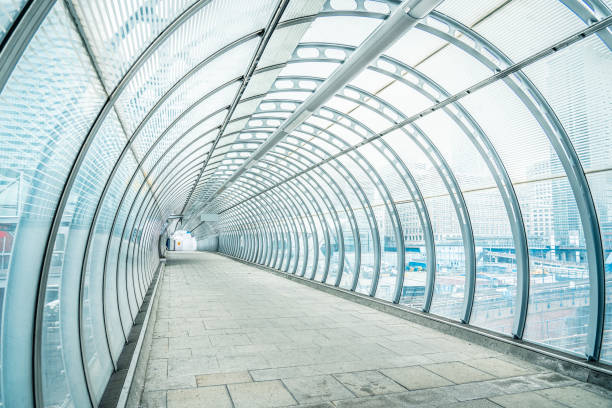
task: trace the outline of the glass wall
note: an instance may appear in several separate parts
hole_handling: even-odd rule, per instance
[[[0,0],[0,327],[0,406],[98,406],[159,264],[160,248],[181,217],[180,227],[195,234],[202,249],[213,250],[302,277],[425,312],[607,364],[612,362],[612,37],[610,2],[541,0],[471,2],[447,0],[391,44],[379,44],[381,54],[313,106],[323,84],[337,69],[354,63],[352,57],[399,7],[396,0],[338,1],[324,0],[258,1],[202,0],[33,2]],[[201,213],[219,213],[219,223],[202,223]],[[299,114],[306,100],[309,114]]]
[[[333,167],[345,169],[339,184],[348,197],[359,242],[359,274],[348,271],[338,280],[344,288],[574,354],[610,359],[609,316],[601,315],[609,297],[609,238],[606,234],[607,199],[610,195],[608,137],[612,105],[609,95],[612,41],[609,27],[576,41],[561,51],[556,44],[611,15],[607,5],[548,1],[476,4],[464,8],[459,1],[446,1],[322,105],[279,144],[291,143],[293,150],[282,153],[295,160],[315,142],[325,153],[304,169],[287,169],[291,174],[265,190],[268,195],[290,181]],[[330,1],[298,44],[295,52],[252,117],[276,116],[291,110],[316,90],[338,63],[346,60],[367,36],[360,32],[377,26],[350,24],[352,18],[362,18],[354,4]],[[257,214],[259,205],[251,198],[235,197],[231,181],[206,207],[221,213],[220,252],[225,252],[224,226],[243,207]],[[322,211],[335,211],[343,218],[350,213],[338,204],[332,209],[321,208],[300,217],[306,224]],[[356,33],[349,39],[328,29],[330,20]],[[268,155],[240,173],[246,178]],[[344,253],[353,255],[354,246],[344,238]],[[524,68],[516,73],[512,67],[524,61]],[[330,221],[321,235],[334,231]],[[249,217],[241,223],[261,225]],[[495,75],[506,70],[512,74],[500,77]],[[294,106],[289,110],[281,108],[282,103]],[[378,19],[369,12],[368,21]],[[327,252],[319,249],[320,260]]]

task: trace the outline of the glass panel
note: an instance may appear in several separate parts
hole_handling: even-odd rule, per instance
[[[129,207],[125,203],[133,203],[136,199],[138,188],[143,181],[143,177],[139,171],[132,184],[129,186],[125,200],[123,205],[117,209],[116,220],[109,243],[106,271],[107,277],[111,276],[115,276],[117,296],[119,303],[119,309],[124,332],[127,338],[132,325],[132,320],[131,307],[128,301],[127,281],[124,268],[118,268],[119,254],[119,245],[122,241],[125,248],[125,243],[122,236],[123,225],[126,221]]]
[[[612,166],[612,96],[612,82],[609,75],[612,70],[612,53],[600,39],[594,35],[563,50],[527,67],[524,71],[536,85],[553,109],[572,141],[584,169],[588,171],[607,169]]]
[[[582,355],[585,349],[589,306],[589,285],[585,244],[577,208],[570,188],[566,178],[558,178],[515,186],[526,225],[530,256],[530,295],[526,328],[523,338]]]
[[[477,277],[474,302],[470,324],[505,334],[510,336],[512,330],[517,284],[517,275],[515,250],[507,214],[499,191],[495,188],[478,191],[466,192],[464,196],[470,215],[473,230],[476,249]]]
[[[524,338],[578,354],[583,354],[586,340],[586,325],[588,314],[588,297],[589,285],[583,233],[575,201],[558,158],[536,120],[507,86],[495,83],[463,99],[464,105],[468,107],[487,134],[501,157],[515,186],[527,232],[530,258],[530,301]]]
[[[112,0],[92,1],[78,0],[73,3],[82,25],[88,42],[101,70],[104,81],[108,89],[113,89],[124,74],[146,48],[178,15],[194,2],[194,0],[163,0],[152,3],[144,3],[140,1],[126,1],[119,3]]]
[[[233,48],[212,61],[199,70],[179,87],[171,93],[169,97],[151,118],[145,126],[154,127],[158,133],[165,128],[186,109],[208,93],[225,83],[243,75],[252,53],[257,44],[257,40],[253,40]],[[126,131],[131,134],[136,128],[140,122],[162,95],[156,95],[151,97],[143,96],[139,98],[128,99],[128,94],[124,93],[118,102],[118,112],[127,125]],[[223,99],[224,93],[219,95],[219,99]],[[152,92],[148,87],[147,92]],[[151,131],[145,134],[155,133]]]
[[[314,241],[312,244],[313,252],[313,263],[307,271],[306,275],[308,278],[317,276],[318,275],[322,275],[325,265],[325,253],[322,248],[325,248],[325,236],[326,226],[324,225],[323,216],[318,206],[314,204],[318,202],[313,196],[311,190],[309,194],[304,193],[306,183],[300,178],[297,184],[300,192],[301,192],[303,199],[310,211],[314,224],[317,239],[316,246]],[[317,259],[317,263],[314,265],[314,253],[316,253]]]
[[[127,125],[127,132],[131,133],[153,104],[181,78],[197,65],[226,45],[265,26],[275,2],[271,0],[264,0],[256,2],[241,0],[221,0],[211,2],[176,30],[167,41],[163,43],[141,67],[130,82],[118,101],[119,115]],[[211,63],[224,65],[216,66],[214,70],[205,68],[200,70],[214,76],[207,80],[191,78],[192,84],[186,89],[200,90],[204,87],[219,83],[211,78],[232,78],[245,73],[250,61],[249,57],[257,44],[253,44],[250,48],[251,51],[244,62],[234,51],[218,57]],[[223,58],[232,54],[235,58]],[[219,31],[218,27],[227,28]],[[245,45],[236,47],[240,50]],[[240,20],[240,24],[234,23]]]
[[[19,388],[30,382],[31,364],[32,344],[34,307],[38,278],[53,216],[68,173],[88,130],[104,100],[104,94],[62,3],[58,3],[49,14],[27,48],[8,81],[0,97],[0,200],[2,260],[2,286],[0,298],[4,304],[2,308],[2,363],[12,373],[3,377],[3,390],[11,390],[10,395],[4,395],[6,406],[18,406],[23,405],[32,391]],[[46,404],[53,404],[89,402],[82,371],[80,353],[74,354],[70,347],[79,343],[77,327],[63,325],[78,309],[78,292],[67,292],[61,272],[66,246],[80,245],[74,240],[66,240],[69,226],[60,227],[53,255],[46,292],[42,334],[43,384]],[[77,336],[64,337],[68,331]]]
[[[326,0],[310,0],[306,2],[290,2],[282,16],[281,21],[285,21],[296,18],[304,16],[314,15],[318,13],[321,9]]]
[[[400,112],[407,117],[420,112],[432,105],[434,102],[409,86],[403,82],[395,81],[377,95]],[[406,75],[405,78],[409,79]]]
[[[338,214],[343,235],[343,240],[342,244],[344,249],[344,258],[342,275],[340,283],[350,281],[354,275],[355,271],[355,255],[354,238],[348,213],[346,211],[342,211]],[[327,282],[335,285],[337,277],[333,281]]]
[[[242,97],[242,101],[247,98],[255,96],[260,96],[254,101],[241,102],[242,107],[239,105],[236,109],[231,119],[234,120],[253,113],[261,101],[261,94],[262,95],[269,91],[276,78],[281,71],[281,68],[257,73],[252,76],[248,84]]]
[[[516,282],[516,269],[514,255],[515,251],[508,218],[501,195],[495,186],[495,182],[483,157],[476,149],[471,141],[452,118],[441,110],[421,119],[416,122],[438,148],[446,159],[463,193],[470,191],[465,197],[467,207],[470,215],[476,248],[476,263],[477,269],[476,298],[471,323],[493,330],[507,329],[506,334],[510,334],[512,324],[513,306]],[[487,311],[495,309],[498,316],[504,315],[505,323],[487,321],[492,317]],[[502,288],[498,289],[498,282],[501,282]],[[502,313],[502,305],[506,308]]]
[[[612,322],[610,271],[612,242],[610,214],[612,214],[610,201],[612,181],[609,170],[612,164],[612,104],[610,98],[612,87],[608,74],[612,68],[612,54],[597,36],[592,36],[555,54],[529,66],[525,71],[538,87],[552,107],[571,139],[590,183],[591,192],[596,204],[604,247],[604,256],[606,267],[606,317],[604,343],[602,350],[601,359],[610,362],[612,358],[612,349],[610,337]],[[578,301],[574,307],[578,309],[572,318],[574,322],[572,326],[563,328],[565,336],[575,335],[581,337],[585,329],[574,327],[586,320],[587,308],[583,302]],[[575,297],[588,296],[584,284],[571,289]],[[568,346],[580,352],[579,345],[565,340],[559,340],[562,347]],[[570,254],[570,258],[578,257]]]
[[[258,197],[253,200],[248,202],[244,204],[252,208],[262,208],[258,211],[261,215],[262,224],[268,232],[267,250],[265,253],[265,258],[262,259],[262,263],[266,266],[270,266],[271,260],[273,256],[275,250],[276,236],[276,231],[273,226],[270,222],[268,213],[269,209],[265,206],[261,207],[261,204]]]
[[[387,232],[381,228],[387,220],[379,216],[383,214],[387,215],[384,207],[381,213],[377,211],[377,205],[383,205],[382,199],[376,188],[365,173],[349,155],[342,155],[337,160],[344,165],[364,191],[366,197],[370,200],[370,204],[375,212],[375,219],[373,221],[378,223],[381,251],[380,255],[382,261],[384,246],[384,234]],[[359,282],[356,290],[361,293],[369,293],[373,283],[375,263],[375,249],[370,230],[368,228],[367,235],[360,236],[361,242],[361,250],[362,254],[361,267],[359,278]],[[364,211],[358,211],[359,217],[368,217]],[[360,231],[361,235],[367,231]]]
[[[258,68],[261,68],[284,63],[289,60],[296,46],[310,25],[308,22],[284,27],[277,27],[273,33],[266,47],[258,64]],[[287,15],[292,4],[299,4],[295,2],[291,2],[283,14],[284,19]]]
[[[426,151],[420,149],[411,136],[399,130],[390,133],[383,138],[400,157],[417,182],[423,196],[431,218],[436,248],[436,267],[437,271],[432,308],[432,313],[440,314],[449,318],[458,319],[461,308],[465,283],[465,257],[462,237],[456,213],[444,182],[432,162],[427,158]],[[417,260],[409,260],[414,256],[407,256],[407,266],[414,261],[413,268],[417,273],[414,292],[418,293],[420,283],[424,284],[425,275],[422,271],[426,268],[419,262],[425,254],[423,249],[422,255],[417,255]],[[406,278],[411,278],[407,273]]]
[[[447,42],[438,37],[421,30],[417,28],[410,30],[384,52],[384,54],[411,66],[415,66],[435,52],[444,46]]]
[[[427,260],[423,232],[416,207],[412,202],[396,204],[402,225],[405,244],[405,267],[404,281],[400,301],[401,304],[418,309],[422,309],[424,302],[424,297],[427,269]]]
[[[415,122],[436,146],[450,167],[462,190],[470,190],[478,188],[490,187],[495,185],[493,177],[485,161],[466,134],[449,115],[442,111],[438,111],[420,119]],[[478,137],[474,135],[474,140]]]
[[[336,240],[334,225],[329,214],[329,209],[323,201],[320,190],[313,181],[308,172],[306,175],[300,177],[304,184],[311,194],[314,202],[319,205],[315,205],[316,211],[320,220],[322,229],[318,232],[319,240],[319,264],[315,276],[315,280],[321,281],[327,265],[326,258],[329,250],[328,245],[330,246],[334,244]],[[331,268],[331,252],[329,251],[330,257],[328,273]],[[327,242],[325,237],[328,237]]]
[[[499,154],[511,178],[514,183],[540,179],[564,174],[560,161],[554,152],[544,132],[536,120],[525,106],[509,87],[501,83],[496,82],[462,99],[462,103],[474,117],[492,143]],[[523,147],[529,145],[529,150]]]
[[[387,207],[383,205],[378,205],[375,209],[376,218],[379,222],[379,230],[382,237],[382,256],[381,271],[375,297],[390,301],[393,297],[398,274],[398,252],[404,248],[398,248],[398,243],[396,239],[396,233]],[[397,201],[405,191],[405,188],[400,181],[397,172],[381,153],[375,148],[373,144],[368,144],[358,149],[358,152],[362,154],[365,160],[369,162],[378,174],[380,183],[385,183],[385,186],[393,188],[390,192],[391,196],[384,201]],[[380,195],[378,188],[374,194]]]
[[[337,234],[337,230],[340,226],[337,225],[336,220],[329,211],[333,211],[337,214],[342,213],[343,207],[334,191],[328,183],[315,170],[308,173],[313,179],[317,181],[319,186],[321,187],[322,193],[326,194],[331,205],[331,209],[327,204],[325,208],[327,224],[331,227],[330,234],[330,248],[325,248],[326,251],[330,251],[331,256],[330,261],[330,265],[328,275],[325,283],[333,285],[335,283],[339,268],[339,244],[340,246],[339,237]]]
[[[299,218],[296,221],[299,227],[298,245],[299,255],[295,260],[295,273],[300,275],[302,269],[306,262],[309,254],[306,250],[306,243],[309,232],[308,220],[303,212],[299,202],[294,201],[298,197],[295,197],[291,192],[287,192],[285,188],[283,188],[286,194],[290,195],[293,200],[292,205],[296,206],[295,210]]]
[[[566,37],[579,31],[585,27],[584,23],[571,11],[558,0],[518,0],[507,3],[500,9],[474,27],[476,31],[496,46],[510,58],[516,62],[552,45]]]
[[[606,304],[604,334],[601,356],[601,360],[609,364],[612,363],[612,300],[612,260],[612,171],[602,172],[588,175],[588,179],[597,210],[604,247],[605,276]]]
[[[263,102],[270,100],[282,99],[299,103],[303,101],[309,97],[313,91],[300,89],[288,91],[282,90],[273,89],[265,95]]]
[[[283,271],[286,263],[289,257],[289,252],[291,243],[290,230],[290,224],[283,210],[277,202],[277,200],[274,200],[272,205],[275,205],[277,217],[282,230],[281,239],[281,247],[282,251],[281,255],[277,261],[276,268]],[[272,194],[268,194],[268,199],[273,201]]]
[[[0,0],[0,43],[25,5],[28,0]]]
[[[298,60],[288,64],[279,74],[279,82],[282,81],[282,77],[299,76],[320,78],[324,79],[331,75],[340,64],[333,62],[301,62]],[[284,82],[280,82],[279,87],[284,86]],[[303,85],[309,85],[308,83]]]
[[[478,82],[494,74],[494,72],[486,67],[473,57],[461,49],[453,45],[449,44],[438,52],[432,55],[414,67],[441,85],[451,95],[461,91]]]
[[[62,285],[70,284],[70,291],[78,292],[77,284],[81,273],[83,250],[95,210],[106,179],[125,145],[126,139],[114,111],[105,121],[91,147],[78,175],[62,219],[62,225],[71,225],[64,238],[67,242],[74,241],[71,251],[66,251],[63,261]],[[90,380],[96,403],[100,401],[108,380],[114,368],[111,362],[106,341],[103,313],[102,289],[103,273],[92,274],[90,270],[86,270],[84,276],[82,321],[84,342],[83,347]],[[62,322],[72,328],[77,326],[76,322]],[[79,336],[73,331],[72,335]]]
[[[362,43],[373,30],[380,24],[381,20],[371,18],[338,16],[321,17],[312,22],[309,28],[301,39],[300,43],[315,42],[322,42],[357,46]]]
[[[286,271],[291,272],[297,256],[298,256],[297,251],[298,240],[299,232],[299,228],[297,225],[297,221],[295,217],[292,212],[288,212],[289,217],[288,222],[291,234],[290,235],[291,241],[290,256],[289,260],[286,264]]]
[[[448,195],[437,197],[426,198],[426,204],[431,215],[436,247],[436,276],[431,313],[436,314],[457,320],[461,317],[465,286],[465,252],[460,227],[452,201]]]
[[[301,211],[305,213],[304,222],[307,232],[307,238],[308,254],[304,262],[306,262],[306,267],[304,276],[309,277],[311,276],[315,267],[314,263],[314,259],[317,248],[315,245],[314,232],[315,234],[313,223],[316,222],[313,213],[307,204],[308,200],[304,200],[304,197],[299,190],[295,181],[292,180],[287,183],[292,187],[291,192],[301,204]]]
[[[119,273],[125,280],[127,290],[127,294],[132,320],[135,318],[140,304],[139,294],[134,286],[132,277],[129,271],[129,263],[131,252],[129,250],[130,246],[138,237],[138,231],[131,230],[131,226],[134,222],[137,216],[136,212],[144,203],[150,193],[149,189],[143,188],[137,194],[134,201],[128,202],[124,202],[123,206],[126,210],[127,215],[125,223],[117,225],[121,228],[122,233],[118,257],[116,260]],[[136,187],[140,187],[140,182]]]
[[[163,152],[172,143],[184,134],[189,131],[189,137],[193,137],[194,133],[201,133],[209,129],[223,120],[227,114],[226,109],[206,120],[206,118],[221,108],[230,104],[239,86],[238,82],[222,89],[204,100],[168,128],[169,122],[185,111],[185,100],[178,99],[179,106],[164,106],[139,133],[133,144],[135,152],[139,158],[143,158],[152,145],[159,137],[162,131],[166,132],[163,139],[157,142],[156,151]],[[155,162],[155,158],[151,157],[146,162]]]
[[[365,91],[375,94],[388,86],[393,80],[386,75],[369,69],[366,69],[359,73],[349,84]]]
[[[373,273],[375,260],[374,233],[368,222],[368,217],[366,211],[360,208],[355,209],[355,214],[359,226],[360,226],[359,232],[361,258],[361,264],[359,272],[359,277],[357,285],[355,289],[358,293],[369,294]],[[351,280],[343,283],[348,287],[353,284]]]
[[[115,274],[104,271],[106,248],[110,235],[110,231],[117,207],[129,180],[136,169],[136,163],[132,155],[128,153],[125,160],[119,167],[111,183],[102,206],[96,223],[95,230],[91,245],[90,254],[87,265],[88,274],[95,276],[104,275],[104,309],[106,317],[106,328],[110,342],[112,356],[116,363],[125,343],[125,339],[117,302],[117,283]],[[126,198],[130,198],[130,194]]]
[[[469,27],[478,21],[487,16],[505,2],[502,0],[473,0],[469,2],[466,2],[462,0],[445,0],[435,9],[457,20],[463,24]]]
[[[381,266],[378,284],[375,296],[384,300],[391,301],[393,297],[398,273],[397,266],[397,252],[398,244],[395,238],[395,233],[388,209],[384,206],[375,206],[374,211],[378,224],[379,233],[381,236]]]
[[[304,258],[303,233],[303,218],[301,213],[292,196],[288,195],[284,188],[277,189],[286,199],[291,209],[291,212],[296,230],[294,235],[295,241],[292,248],[292,257],[288,272],[293,273],[294,269],[297,273],[299,266],[300,260]]]
[[[427,157],[425,151],[420,149],[410,136],[402,131],[398,130],[390,133],[383,138],[388,144],[398,155],[415,178],[424,197],[427,197],[448,194],[448,192],[441,177],[430,160]]]
[[[283,258],[279,265],[279,269],[282,271],[286,271],[287,267],[290,262],[292,254],[293,238],[294,238],[293,231],[294,227],[291,216],[286,207],[286,203],[278,196],[276,190],[271,190],[267,195],[269,199],[275,203],[277,211],[280,217],[280,221],[285,231],[283,236],[284,240],[284,245]]]

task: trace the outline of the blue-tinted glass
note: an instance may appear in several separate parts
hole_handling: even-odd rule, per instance
[[[68,173],[89,128],[102,104],[104,94],[63,3],[58,3],[48,15],[13,72],[0,98],[0,147],[3,188],[0,193],[3,214],[2,221],[4,233],[3,262],[7,292],[4,296],[2,342],[3,370],[21,375],[3,375],[3,389],[10,392],[7,405],[20,405],[11,400],[21,395],[30,395],[32,390],[19,388],[29,383],[31,344],[23,339],[32,339],[36,287],[51,224]],[[80,211],[90,207],[95,188],[83,173],[79,181],[81,192],[70,197],[55,241],[45,293],[42,329],[42,375],[45,403],[50,405],[75,404],[90,404],[79,351],[78,318],[80,266],[87,228],[81,226],[89,217]],[[72,271],[63,274],[64,267]]]

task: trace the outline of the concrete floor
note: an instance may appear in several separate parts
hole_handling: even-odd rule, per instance
[[[209,253],[169,253],[161,290],[152,346],[141,407],[229,407],[244,408],[296,406],[323,407],[385,407],[434,406],[470,407],[612,407],[612,393],[493,351],[288,280],[258,269]]]

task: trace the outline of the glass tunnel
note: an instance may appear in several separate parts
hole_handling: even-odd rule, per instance
[[[611,0],[255,0],[0,0],[0,297],[1,363],[0,407],[98,407],[111,375],[121,367],[120,357],[173,234],[179,230],[197,240],[197,247],[451,320],[609,368],[612,360],[612,5]]]

